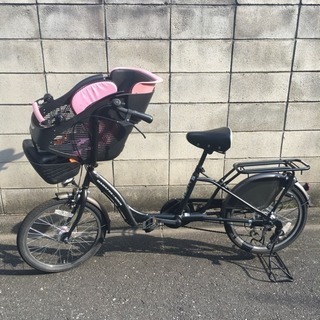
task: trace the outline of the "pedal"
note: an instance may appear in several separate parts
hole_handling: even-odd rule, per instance
[[[152,231],[158,226],[157,219],[153,217],[150,217],[150,218],[144,221],[143,223],[143,227],[142,229],[147,233],[151,232]]]

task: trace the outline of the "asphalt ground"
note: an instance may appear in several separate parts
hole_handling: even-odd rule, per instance
[[[0,218],[0,319],[4,320],[11,319],[44,319],[96,319],[120,320],[135,319],[143,320],[155,319],[269,319],[296,320],[296,319],[320,320],[320,274],[319,270],[320,254],[320,208],[310,208],[308,222],[302,234],[290,247],[283,250],[280,255],[294,277],[294,282],[274,283],[270,281],[260,260],[257,256],[246,253],[233,246],[220,225],[216,226],[199,224],[194,227],[176,229],[158,228],[148,235],[140,230],[127,228],[116,219],[113,229],[98,254],[78,267],[70,271],[57,274],[42,274],[28,267],[20,258],[15,243],[15,232],[22,217],[16,216],[12,217],[4,216]]]

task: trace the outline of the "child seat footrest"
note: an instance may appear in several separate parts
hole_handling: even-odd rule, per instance
[[[33,167],[43,180],[50,184],[54,184],[62,182],[77,175],[80,169],[80,163],[70,159],[53,154],[49,152],[38,152],[36,148],[35,148],[31,139],[27,139],[23,141],[23,149],[26,156],[29,161]]]

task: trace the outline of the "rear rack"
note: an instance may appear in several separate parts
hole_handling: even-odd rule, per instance
[[[241,174],[251,174],[260,173],[273,172],[304,171],[309,170],[310,166],[301,159],[280,159],[278,160],[269,160],[261,161],[243,162],[235,163],[233,166],[236,171]]]

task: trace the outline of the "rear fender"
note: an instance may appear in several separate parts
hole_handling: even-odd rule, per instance
[[[263,173],[251,176],[245,179],[235,186],[231,191],[233,193],[251,205],[255,207],[260,210],[262,210],[266,208],[272,203],[283,188],[288,186],[288,182],[289,184],[292,179],[285,175],[278,173]],[[230,209],[245,209],[249,207],[230,194],[229,193],[223,202],[222,209],[223,213]]]
[[[302,185],[298,182],[296,182],[295,185],[301,192],[302,195],[304,199],[303,198],[305,204],[306,202],[309,206],[310,202],[310,197],[309,195]]]

